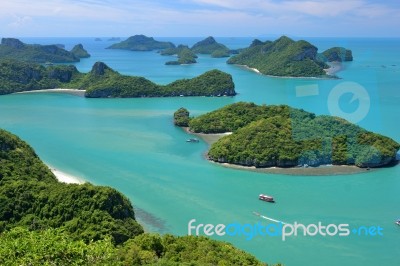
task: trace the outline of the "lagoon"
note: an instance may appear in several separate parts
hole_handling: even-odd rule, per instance
[[[191,78],[215,67],[233,75],[238,95],[234,97],[194,97],[127,99],[89,99],[61,93],[36,93],[0,96],[0,127],[10,131],[31,144],[41,158],[52,167],[98,185],[112,186],[128,196],[134,205],[138,220],[150,231],[187,235],[189,220],[196,219],[198,223],[227,224],[236,222],[253,224],[261,221],[252,211],[289,223],[347,223],[353,228],[364,226],[379,226],[383,228],[383,236],[371,236],[351,234],[347,237],[292,237],[284,241],[278,237],[256,237],[248,241],[244,236],[216,236],[212,238],[228,241],[269,263],[281,262],[287,265],[308,265],[317,262],[321,265],[396,265],[400,263],[398,240],[400,228],[393,223],[399,216],[400,166],[360,174],[321,176],[297,176],[259,173],[226,168],[206,161],[203,156],[207,149],[207,143],[185,143],[189,135],[172,124],[173,111],[184,106],[195,116],[238,101],[251,101],[261,104],[287,104],[320,114],[330,114],[328,106],[332,89],[344,82],[354,82],[361,85],[368,93],[371,103],[367,114],[358,124],[365,128],[391,137],[400,142],[400,134],[398,129],[400,96],[400,57],[400,39],[362,39],[306,38],[322,50],[339,45],[353,50],[354,62],[345,63],[343,71],[337,73],[341,80],[271,78],[234,66],[225,64],[225,60],[200,56],[196,65],[182,66],[164,66],[165,62],[172,59],[153,52],[134,52],[103,49],[111,42],[95,42],[93,38],[27,38],[21,40],[28,43],[64,43],[67,50],[80,41],[93,57],[75,64],[80,71],[89,71],[94,62],[101,60],[123,74],[143,76],[157,83],[165,84],[179,78]],[[352,95],[343,94],[338,104],[343,111],[350,113],[357,111],[359,101],[351,102]],[[215,38],[231,48],[246,47],[252,38]],[[318,95],[298,98],[295,90],[304,86],[318,87]],[[203,38],[157,38],[190,45]],[[272,194],[277,204],[270,204],[257,200],[260,193]]]

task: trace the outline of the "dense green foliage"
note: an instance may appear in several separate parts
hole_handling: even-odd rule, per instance
[[[175,237],[171,235],[142,234],[128,241],[120,246],[114,246],[110,238],[87,243],[81,240],[74,239],[67,233],[59,229],[49,229],[37,231],[30,231],[24,228],[17,227],[0,235],[0,265],[112,265],[163,265],[167,266],[190,265],[202,266],[207,265],[265,265],[252,256],[235,248],[230,244],[216,241],[203,237],[186,236],[182,237]]]
[[[184,108],[179,108],[174,114],[174,124],[177,126],[184,127],[188,127],[189,125],[189,120],[190,122],[189,116],[189,112],[188,110]]]
[[[94,242],[86,243],[81,240],[75,240],[68,234],[60,229],[49,229],[38,231],[28,231],[27,229],[17,227],[0,235],[0,264],[3,265],[91,265],[117,265],[118,258],[115,255],[115,248],[109,238]]]
[[[192,132],[214,133],[233,132],[233,134],[224,137],[212,145],[208,154],[210,159],[214,161],[250,166],[263,167],[269,167],[273,166],[288,167],[307,164],[314,166],[323,164],[354,165],[361,167],[377,167],[391,164],[395,161],[396,153],[400,149],[400,144],[389,138],[366,130],[341,118],[328,116],[320,116],[284,105],[278,106],[259,106],[252,103],[239,102],[190,120],[189,125]]]
[[[144,233],[141,227],[135,220],[133,208],[128,199],[115,189],[87,184],[80,185],[59,183],[49,169],[43,164],[30,146],[12,134],[0,129],[0,265],[7,265],[263,265],[255,257],[237,249],[227,243],[211,240],[207,238],[190,236],[176,237],[169,235],[162,236]]]
[[[0,60],[0,95],[24,91],[57,88],[69,83],[72,79],[77,78],[82,75],[74,66],[68,66],[64,65],[44,67],[44,66],[34,63],[12,60]]]
[[[191,50],[195,53],[198,54],[209,54],[213,57],[228,57],[229,55],[229,49],[224,45],[217,42],[214,38],[210,36],[203,40],[198,42],[192,46]]]
[[[162,265],[169,266],[188,265],[201,266],[224,265],[228,266],[233,265],[266,265],[260,262],[254,257],[246,253],[235,248],[230,244],[209,239],[205,237],[197,237],[191,236],[175,237],[171,235],[167,235],[161,236],[153,234],[143,234],[125,243],[124,247],[120,251],[121,259],[125,265]]]
[[[75,57],[80,58],[86,58],[90,57],[90,54],[84,49],[82,44],[79,44],[75,45],[71,51],[72,55],[73,53]]]
[[[281,76],[302,77],[322,77],[326,76],[324,69],[329,67],[322,61],[320,61],[317,55],[317,48],[306,41],[303,40],[295,41],[285,36],[283,36],[273,42],[268,41],[264,43],[258,40],[253,41],[250,47],[241,51],[238,55],[232,57],[226,62],[229,64],[245,65],[251,68],[255,68],[265,75]]]
[[[165,64],[168,65],[172,65],[191,64],[196,63],[196,61],[197,55],[191,51],[188,47],[189,46],[179,45],[178,47],[174,48],[169,48],[162,51],[161,50],[161,55],[177,55],[179,60],[175,61],[170,61]]]
[[[173,43],[169,42],[162,42],[154,40],[154,38],[145,36],[143,35],[134,35],[123,41],[112,45],[106,49],[121,49],[135,51],[148,51],[165,49],[170,48],[174,48],[175,46]]]
[[[324,51],[321,55],[323,60],[330,62],[336,61],[335,62],[349,61],[353,61],[352,51],[342,47],[334,47]]]
[[[96,63],[91,72],[83,78],[78,80],[73,87],[86,88],[86,97],[162,97],[185,96],[202,96],[235,95],[234,86],[231,75],[218,70],[211,70],[195,78],[178,80],[166,85],[158,85],[142,77],[123,76],[108,67],[102,63]]]
[[[57,63],[80,62],[79,57],[75,56],[73,52],[66,51],[65,49],[61,48],[56,45],[34,45],[26,44],[17,39],[11,38],[3,38],[0,47],[0,59],[9,59],[32,62],[41,63],[51,62],[53,63]]]
[[[62,65],[45,67],[38,64],[9,60],[2,60],[0,63],[0,95],[23,91],[60,88],[86,89],[86,97],[162,97],[185,96],[218,96],[227,95],[231,96],[235,95],[234,85],[231,75],[218,70],[211,70],[195,78],[178,80],[166,85],[158,85],[142,77],[128,76],[122,75],[110,68],[102,62],[95,63],[91,71],[86,74],[81,73],[73,66]]]
[[[40,160],[31,148],[24,142],[4,130],[0,130],[0,232],[18,226],[25,226],[31,229],[62,228],[70,233],[74,238],[88,241],[101,239],[110,235],[116,243],[124,242],[129,238],[143,232],[142,228],[135,220],[133,209],[128,199],[112,188],[96,186],[89,184],[80,185],[59,183],[51,172]]]

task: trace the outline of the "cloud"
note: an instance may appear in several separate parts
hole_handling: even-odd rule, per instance
[[[24,25],[28,25],[32,22],[32,18],[29,16],[21,16],[13,15],[13,21],[8,24],[9,27],[16,28],[20,28],[26,26]]]
[[[23,35],[37,34],[43,36],[54,35],[59,36],[63,34],[67,36],[119,35],[123,36],[138,32],[155,36],[202,36],[207,35],[226,36],[230,35],[251,36],[269,33],[276,34],[281,33],[299,35],[321,35],[329,27],[331,33],[336,35],[335,30],[332,25],[347,27],[348,34],[353,31],[355,35],[367,32],[368,28],[374,23],[380,27],[385,27],[386,32],[394,32],[400,27],[399,21],[395,19],[400,11],[400,6],[393,3],[390,7],[390,2],[371,2],[371,0],[281,0],[171,0],[167,1],[159,0],[142,1],[138,0],[121,0],[117,1],[107,0],[36,0],[34,5],[28,0],[15,0],[3,2],[0,11],[0,23],[7,26],[0,27],[0,35],[18,34]],[[368,31],[368,34],[381,34],[375,25],[375,32]]]

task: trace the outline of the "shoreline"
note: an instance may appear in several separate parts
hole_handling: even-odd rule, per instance
[[[310,176],[326,176],[339,175],[354,174],[358,174],[375,171],[377,170],[374,168],[369,170],[352,165],[322,165],[315,167],[308,166],[307,168],[303,167],[293,167],[285,168],[277,167],[261,168],[257,168],[254,166],[245,166],[226,163],[220,163],[212,161],[207,159],[209,161],[223,167],[235,169],[245,171],[249,171],[261,173],[277,174],[281,174],[297,176],[305,175]]]
[[[49,168],[56,178],[57,178],[58,182],[69,184],[83,184],[87,182],[83,180],[82,179],[72,175],[66,173],[48,165]]]
[[[316,176],[343,175],[348,174],[357,174],[375,171],[377,170],[375,168],[368,170],[352,165],[322,165],[315,167],[293,167],[285,168],[277,167],[261,168],[257,168],[254,166],[245,166],[233,164],[225,163],[219,163],[208,159],[207,151],[204,155],[204,159],[210,162],[223,167],[245,171],[249,171],[261,173],[278,174],[292,175],[297,176],[301,175]],[[181,127],[186,133],[197,136],[207,143],[210,146],[221,138],[228,135],[232,134],[232,132],[212,134],[198,133],[191,132],[188,127]]]
[[[237,66],[244,68],[248,70],[267,77],[278,78],[300,79],[316,79],[320,80],[331,79],[339,79],[333,75],[341,70],[342,70],[341,63],[339,62],[330,62],[329,65],[330,66],[328,69],[324,69],[325,73],[332,77],[303,77],[283,76],[279,76],[269,75],[261,73],[258,69],[249,67],[250,66],[245,65],[235,64]]]
[[[73,89],[63,88],[56,88],[52,89],[34,90],[27,91],[17,92],[14,94],[19,94],[36,93],[64,93],[82,97],[84,97],[85,93],[86,90]]]

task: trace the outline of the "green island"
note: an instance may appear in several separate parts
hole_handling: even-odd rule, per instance
[[[0,46],[0,59],[10,59],[30,62],[41,63],[66,63],[79,62],[81,58],[90,57],[90,56],[81,44],[76,45],[70,52],[60,47],[60,45],[48,45],[30,44],[26,44],[17,39],[13,38],[2,38]]]
[[[354,165],[360,168],[368,168],[389,166],[397,164],[396,155],[400,147],[399,143],[388,137],[368,131],[341,118],[325,115],[318,116],[300,109],[292,108],[286,105],[273,106],[257,105],[253,103],[238,102],[195,118],[190,118],[188,110],[181,108],[174,115],[175,125],[189,127],[190,132],[210,134],[232,132],[232,134],[222,137],[212,145],[208,153],[209,160],[220,163],[244,166],[253,166],[259,168],[278,167],[317,166],[330,164],[335,165]]]
[[[134,35],[125,40],[118,43],[112,45],[105,49],[119,49],[135,51],[145,51],[160,50],[170,48],[174,48],[175,46],[173,43],[169,42],[163,42],[157,41],[152,37],[148,37],[144,35]]]
[[[9,60],[0,60],[0,95],[25,91],[49,89],[59,88],[80,89],[85,90],[85,97],[94,98],[121,97],[166,97],[189,96],[232,96],[236,95],[231,75],[218,70],[212,70],[191,79],[184,79],[178,80],[166,85],[158,85],[142,77],[128,76],[120,74],[101,62],[95,63],[89,73],[80,73],[74,66],[58,65],[50,66],[46,67],[39,64]]]
[[[143,228],[136,220],[133,206],[127,198],[115,189],[103,186],[97,186],[87,183],[81,185],[60,183],[49,169],[40,159],[28,144],[9,132],[0,129],[0,265],[163,265],[167,266],[188,265],[266,265],[251,255],[234,247],[230,243],[216,241],[205,237],[162,235],[144,232]]]
[[[342,47],[337,47],[331,48],[319,54],[317,47],[304,40],[295,41],[285,36],[283,36],[274,41],[269,41],[263,42],[259,40],[254,40],[248,48],[241,50],[239,54],[231,57],[227,62],[229,64],[234,64],[246,66],[259,72],[266,75],[286,77],[306,77],[333,78],[334,76],[328,73],[329,65],[325,62],[333,62],[352,61],[353,59],[351,50],[348,50]]]
[[[210,36],[205,39],[194,44],[191,49],[195,54],[210,54],[212,58],[213,56],[214,58],[229,57],[230,55],[230,50],[224,45],[220,43],[216,42],[216,40],[211,36]]]
[[[90,55],[84,48],[82,44],[79,44],[75,45],[71,51],[72,54],[79,58],[86,58],[90,57]]]
[[[166,62],[166,65],[173,65],[192,64],[197,63],[196,59],[197,55],[190,50],[188,46],[183,45],[179,45],[179,46],[173,48],[169,48],[161,51],[160,54],[163,55],[177,55],[178,59],[179,60],[174,61],[170,61]]]

